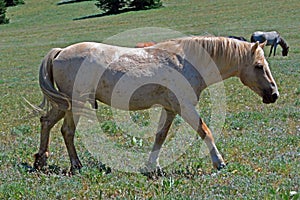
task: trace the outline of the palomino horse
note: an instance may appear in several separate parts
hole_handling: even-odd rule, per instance
[[[265,44],[243,42],[223,37],[186,37],[162,42],[148,48],[129,48],[114,46],[98,43],[87,42],[75,44],[63,49],[57,48],[53,49],[45,56],[40,67],[39,78],[41,89],[47,102],[50,102],[51,108],[41,119],[41,134],[39,151],[35,156],[34,168],[40,169],[45,165],[49,154],[49,136],[50,130],[60,119],[65,118],[61,130],[68,152],[71,164],[71,172],[82,167],[74,146],[74,134],[80,113],[75,112],[74,108],[79,107],[87,101],[92,103],[97,100],[117,108],[127,110],[140,110],[150,108],[154,105],[160,105],[162,109],[159,125],[156,135],[154,144],[147,163],[148,169],[153,170],[159,168],[158,158],[159,152],[166,138],[169,129],[176,115],[179,114],[201,137],[208,147],[214,168],[220,169],[226,165],[215,144],[211,131],[200,117],[195,108],[198,103],[200,93],[208,86],[234,76],[239,77],[243,84],[247,86],[262,97],[264,103],[274,103],[279,96],[276,84],[272,76],[262,48]],[[135,83],[146,83],[140,88],[136,88],[133,93],[129,95],[128,88],[136,87]],[[129,97],[129,102],[124,102],[122,97]],[[183,77],[185,81],[180,82],[180,77]],[[75,80],[82,80],[78,85]]]
[[[286,56],[288,55],[289,47],[285,40],[281,37],[279,33],[275,31],[267,32],[257,31],[252,34],[250,40],[252,42],[262,42],[260,43],[267,41],[267,44],[265,45],[271,45],[270,54],[269,52],[269,57],[271,56],[273,48],[274,46],[274,52],[273,56],[275,56],[276,50],[278,43],[282,48],[282,56]]]

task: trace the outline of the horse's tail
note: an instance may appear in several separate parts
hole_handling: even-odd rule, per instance
[[[44,97],[43,101],[40,106],[42,108],[49,102],[50,102],[52,106],[56,107],[61,110],[70,110],[71,108],[71,103],[72,101],[70,97],[69,97],[65,94],[59,91],[55,88],[53,73],[53,61],[58,55],[62,50],[63,49],[58,48],[54,48],[45,56],[40,66],[39,73],[39,81],[40,87],[44,95]]]

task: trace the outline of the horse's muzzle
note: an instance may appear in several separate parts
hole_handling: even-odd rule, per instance
[[[278,100],[279,94],[278,92],[275,92],[270,95],[264,95],[263,98],[263,103],[266,103],[267,104],[276,102],[277,98]]]

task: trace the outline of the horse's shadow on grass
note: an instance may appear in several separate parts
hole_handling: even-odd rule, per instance
[[[20,163],[18,166],[20,170],[21,170],[28,173],[40,173],[48,175],[54,174],[57,175],[68,175],[68,170],[66,169],[64,169],[56,165],[48,165],[39,170],[35,168],[28,163]]]
[[[21,171],[24,171],[28,173],[40,173],[48,175],[56,175],[67,176],[74,175],[74,174],[70,172],[70,170],[66,168],[62,168],[56,165],[48,165],[39,170],[35,168],[28,163],[27,162],[25,163],[20,163],[18,166]],[[88,167],[98,169],[100,173],[101,172],[107,174],[111,173],[112,172],[111,168],[100,162],[98,163],[94,163],[94,162],[88,164]],[[79,172],[80,174],[80,171]]]
[[[140,173],[146,177],[147,177],[147,180],[157,180],[161,178],[162,177],[171,177],[169,176],[178,177],[183,177],[189,179],[193,179],[200,176],[213,174],[220,171],[218,171],[208,172],[204,170],[199,166],[195,166],[192,168],[188,166],[183,165],[176,169],[160,169],[163,171],[159,172],[155,171],[151,172],[146,172],[140,171]],[[23,162],[18,165],[19,170],[20,170],[27,173],[33,173],[49,175],[68,176],[72,176],[78,174],[76,173],[81,173],[80,170],[73,174],[66,168],[62,168],[56,165],[48,165],[39,170],[36,169],[28,163],[27,162]],[[100,172],[104,174],[109,174],[113,171],[112,170],[109,166],[106,165],[101,162],[97,162],[92,160],[87,163],[87,168],[96,169]]]

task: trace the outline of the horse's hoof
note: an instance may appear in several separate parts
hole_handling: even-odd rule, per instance
[[[226,164],[225,163],[221,163],[217,168],[217,170],[221,170],[226,167]]]
[[[164,168],[162,168],[159,166],[158,166],[155,171],[156,175],[160,177],[162,177],[166,176],[166,172],[162,169]]]
[[[73,164],[71,166],[69,175],[70,174],[71,175],[75,175],[77,170],[80,174],[81,167],[82,168],[83,167],[80,161],[78,160]]]
[[[49,153],[47,152],[43,153],[42,155],[38,153],[37,153],[34,155],[35,159],[33,166],[35,169],[40,170],[45,166],[47,165],[47,160],[49,156]]]

